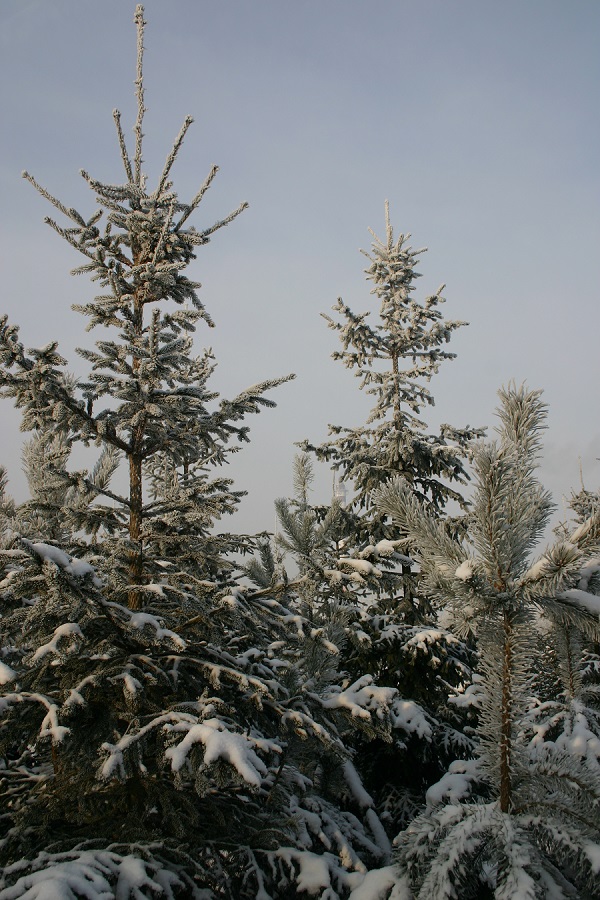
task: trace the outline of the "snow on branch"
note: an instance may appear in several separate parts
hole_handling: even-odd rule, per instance
[[[59,626],[55,629],[51,640],[37,648],[37,649],[29,661],[31,665],[37,662],[48,654],[52,654],[58,657],[63,657],[71,654],[77,651],[80,642],[77,638],[83,639],[83,634],[79,626],[75,623],[66,622]],[[63,639],[70,639],[65,647]],[[60,642],[63,642],[63,646],[59,648]]]
[[[330,709],[343,709],[349,711],[353,717],[370,720],[373,714],[382,721],[389,715],[390,707],[397,695],[397,689],[388,687],[382,687],[375,685],[371,675],[364,675],[345,690],[337,687],[321,700],[323,707]]]
[[[20,692],[6,695],[0,698],[0,714],[14,704],[28,701],[41,704],[47,711],[45,716],[41,723],[39,735],[42,738],[50,737],[53,744],[61,743],[70,731],[68,727],[60,725],[58,719],[58,707],[54,702],[43,695],[33,692]]]
[[[180,743],[167,749],[165,756],[171,763],[172,770],[177,773],[186,765],[191,748],[200,742],[204,747],[204,764],[208,766],[219,759],[223,759],[232,765],[245,782],[259,788],[268,770],[256,751],[282,754],[282,747],[271,740],[254,738],[248,735],[229,731],[221,720],[213,718],[200,723],[191,725],[185,722],[178,723],[169,730],[176,731],[187,731],[186,735]]]

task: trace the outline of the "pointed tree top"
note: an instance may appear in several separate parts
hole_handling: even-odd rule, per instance
[[[391,225],[390,219],[389,204],[389,200],[385,199],[385,213],[386,231],[386,235],[388,243],[388,247],[392,248],[393,240],[393,229]]]
[[[142,128],[143,117],[145,112],[144,101],[143,74],[143,60],[144,46],[143,41],[145,21],[144,18],[144,9],[143,5],[137,4],[134,20],[137,28],[137,55],[136,78],[135,83],[138,109],[136,122],[134,128],[136,141],[134,163],[134,173],[135,183],[141,185],[142,145],[142,141],[143,137]]]

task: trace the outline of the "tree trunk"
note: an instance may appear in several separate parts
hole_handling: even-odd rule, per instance
[[[142,519],[142,461],[140,456],[130,455],[129,460],[130,502],[129,537],[132,546],[130,553],[129,572],[129,582],[131,586],[128,595],[128,605],[130,609],[140,609],[142,605],[142,595],[139,588],[143,575]]]
[[[500,755],[500,805],[502,813],[508,813],[511,807],[512,797],[511,770],[512,738],[513,701],[512,690],[513,636],[513,623],[509,612],[505,612],[503,626],[504,636],[502,678]]]
[[[575,677],[571,631],[569,627],[565,625],[564,628],[564,633],[566,649],[567,679],[567,686],[568,698],[571,702],[575,696]]]
[[[129,456],[130,517],[129,522],[129,539],[132,545],[130,552],[129,567],[129,577],[128,608],[133,609],[140,609],[142,605],[142,594],[139,588],[143,575],[142,518],[143,497],[142,476],[142,460],[141,449],[144,433],[144,424],[137,424],[131,437],[131,452]],[[134,299],[133,331],[137,339],[141,339],[143,331],[143,305],[137,293]],[[132,360],[132,370],[135,375],[138,371],[140,366],[140,360],[134,349]]]

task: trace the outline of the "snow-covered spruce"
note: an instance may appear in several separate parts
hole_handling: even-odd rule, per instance
[[[455,358],[455,354],[444,348],[454,331],[467,323],[442,318],[443,286],[422,302],[414,297],[418,257],[425,251],[409,247],[410,235],[401,234],[395,239],[386,201],[386,235],[381,240],[373,233],[372,252],[360,251],[370,260],[365,276],[374,284],[371,292],[379,302],[378,319],[369,324],[370,312],[355,313],[339,298],[333,309],[342,321],[323,315],[329,327],[337,332],[343,348],[331,354],[359,377],[360,388],[375,397],[375,404],[365,425],[357,427],[329,426],[331,439],[317,447],[306,441],[303,446],[319,458],[332,463],[353,495],[348,505],[350,511],[361,513],[354,523],[359,543],[367,544],[373,536],[378,540],[390,536],[371,500],[371,493],[395,474],[403,474],[411,484],[416,495],[434,509],[441,512],[450,499],[463,503],[463,498],[456,488],[468,481],[465,459],[473,439],[482,435],[481,429],[442,426],[439,434],[428,434],[420,412],[435,401],[425,384],[438,371],[442,362]]]
[[[349,759],[342,737],[350,719],[372,730],[389,731],[395,692],[378,690],[369,679],[342,689],[338,681],[311,673],[309,646],[319,644],[325,656],[337,656],[312,623],[270,597],[242,590],[215,600],[209,615],[192,618],[150,606],[141,613],[108,599],[92,567],[53,546],[25,541],[2,552],[2,686],[0,692],[0,813],[4,827],[0,855],[4,866],[1,898],[22,896],[46,882],[77,894],[78,878],[119,890],[125,899],[126,872],[136,871],[151,896],[150,881],[163,885],[164,896],[249,897],[285,897],[305,883],[310,859],[317,859],[331,896],[344,897],[361,882],[369,868],[388,861],[390,845],[370,799]],[[190,894],[191,883],[206,893]]]
[[[138,5],[137,111],[134,151],[129,155],[118,112],[114,115],[125,178],[122,184],[104,184],[82,172],[101,207],[86,218],[51,195],[25,172],[25,177],[67,222],[46,221],[85,259],[77,274],[88,274],[101,286],[101,295],[77,307],[92,327],[108,328],[105,338],[79,354],[90,365],[87,379],[72,378],[54,342],[26,352],[14,325],[0,321],[0,394],[13,400],[33,437],[25,451],[31,501],[16,505],[6,494],[4,473],[0,471],[0,606],[1,611],[0,726],[0,894],[2,900],[48,896],[100,898],[179,897],[276,898],[294,896],[304,885],[315,891],[317,869],[323,895],[342,898],[361,885],[369,868],[387,863],[390,844],[356,773],[352,774],[343,737],[351,722],[375,732],[390,730],[392,696],[362,687],[351,694],[334,663],[314,678],[315,649],[327,659],[338,657],[333,643],[318,625],[283,603],[278,591],[250,591],[236,583],[227,553],[249,547],[248,538],[214,533],[215,522],[235,508],[241,494],[215,470],[227,461],[233,442],[249,439],[245,417],[273,404],[264,393],[286,379],[268,380],[220,402],[208,385],[215,363],[210,351],[193,356],[192,336],[198,323],[213,325],[185,269],[213,233],[233,220],[246,204],[212,226],[198,230],[190,223],[218,170],[214,167],[190,203],[179,200],[170,181],[172,168],[192,119],[186,119],[153,190],[142,170],[144,12]],[[95,466],[74,472],[70,453],[77,443],[100,448]],[[112,478],[123,462],[128,488],[123,493]],[[351,710],[339,699],[353,697]]]
[[[102,291],[96,298],[73,307],[88,319],[88,329],[109,330],[92,348],[79,348],[77,352],[89,367],[87,376],[77,380],[67,370],[56,341],[26,351],[13,324],[0,317],[0,396],[11,398],[23,415],[22,428],[42,435],[29,445],[26,470],[33,489],[31,502],[20,511],[19,531],[30,538],[70,542],[79,534],[103,540],[106,565],[101,566],[115,599],[137,609],[145,605],[144,586],[161,573],[159,560],[171,560],[171,591],[181,588],[190,579],[224,577],[226,552],[245,548],[244,538],[212,533],[213,524],[236,508],[242,493],[233,489],[231,481],[216,472],[237,448],[231,444],[248,441],[246,417],[274,404],[264,393],[294,376],[267,380],[243,390],[232,400],[222,399],[208,386],[216,364],[210,349],[194,356],[193,335],[199,323],[214,325],[198,294],[200,285],[188,277],[186,269],[214,233],[230,223],[247,207],[245,203],[213,225],[199,230],[191,223],[218,170],[215,165],[189,203],[178,199],[170,175],[193,118],[187,116],[152,190],[142,169],[144,100],[143,70],[143,9],[136,11],[138,31],[137,110],[133,156],[127,148],[118,111],[114,115],[125,179],[121,184],[106,184],[81,171],[100,207],[86,217],[53,196],[25,171],[24,176],[62,217],[64,225],[47,217],[46,222],[85,260],[73,273],[89,275]],[[92,470],[72,471],[67,467],[73,445],[100,446],[101,454]],[[127,475],[127,491],[113,488],[110,478],[121,460]],[[51,529],[40,535],[40,514]]]

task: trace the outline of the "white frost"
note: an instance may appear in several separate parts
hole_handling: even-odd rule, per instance
[[[331,881],[327,855],[322,856],[308,851],[300,851],[293,848],[280,848],[275,852],[278,856],[287,861],[290,866],[292,861],[298,864],[300,870],[296,882],[298,892],[305,892],[311,896],[319,894],[323,889],[331,887]]]
[[[580,579],[577,586],[580,590],[587,591],[590,579],[596,574],[600,572],[600,559],[592,559],[580,570]]]
[[[157,617],[148,613],[139,612],[130,614],[129,624],[132,628],[141,630],[148,626],[154,629],[156,634],[156,639],[168,638],[177,646],[181,649],[184,649],[186,645],[185,641],[176,633],[168,629],[162,628],[162,623]]]
[[[391,715],[393,727],[401,729],[408,733],[415,733],[421,738],[430,739],[432,734],[432,729],[425,712],[415,701],[396,699],[393,704],[391,710]]]
[[[96,587],[100,587],[104,584],[101,579],[95,575],[95,568],[87,562],[75,558],[70,556],[61,549],[54,546],[40,542],[32,542],[23,538],[23,542],[43,560],[52,562],[69,575],[76,578],[83,578],[89,575],[93,576],[93,582]]]
[[[447,773],[436,783],[429,788],[426,794],[426,800],[427,806],[432,807],[444,802],[447,804],[460,801],[470,793],[472,782],[476,780],[479,774],[477,760],[458,760],[451,763]]]
[[[390,706],[397,694],[396,688],[374,686],[371,675],[364,675],[353,684],[344,690],[333,692],[321,700],[322,704],[325,708],[343,708],[349,710],[354,718],[370,719],[373,711],[381,720],[387,713]]]
[[[356,572],[362,575],[373,575],[376,577],[381,577],[382,572],[371,563],[363,559],[356,559],[349,557],[343,557],[337,560],[339,566],[348,566]]]
[[[343,764],[342,769],[345,781],[350,789],[353,796],[356,801],[361,808],[369,808],[373,806],[373,799],[364,787],[361,779],[354,765],[350,760],[346,760]]]
[[[163,893],[161,885],[148,876],[144,862],[140,859],[128,854],[121,861],[119,867],[119,874],[115,892],[115,900],[129,900],[130,896],[137,897],[149,896],[141,891],[144,888],[149,888],[151,892],[159,895]]]
[[[364,879],[359,886],[352,891],[348,900],[385,900],[389,895],[390,889],[395,886],[399,878],[398,872],[393,865],[378,869],[373,869],[366,873]]]
[[[584,844],[582,848],[587,856],[593,871],[596,874],[600,873],[600,844],[589,842]]]

